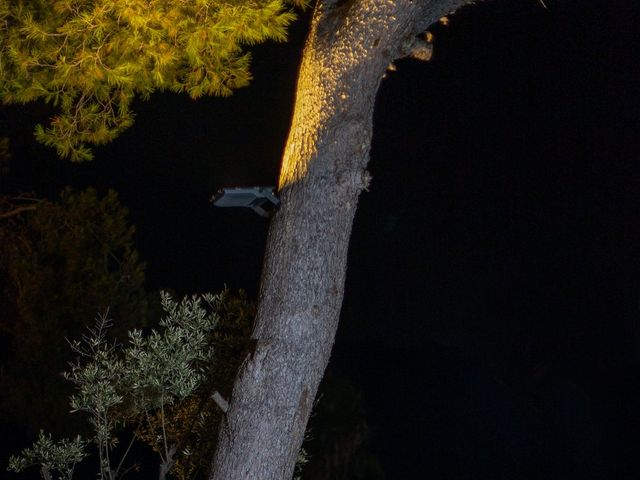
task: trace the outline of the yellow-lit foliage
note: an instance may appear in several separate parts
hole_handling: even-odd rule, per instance
[[[0,0],[0,99],[5,103],[24,103],[41,99],[58,107],[58,113],[47,127],[36,126],[36,136],[42,143],[56,148],[59,155],[77,161],[93,158],[88,144],[103,144],[112,140],[134,122],[130,106],[136,95],[146,100],[155,91],[169,90],[188,93],[194,99],[204,95],[230,95],[233,89],[247,85],[250,79],[249,56],[242,47],[270,40],[282,41],[286,39],[286,28],[296,17],[287,4],[304,6],[306,0]]]

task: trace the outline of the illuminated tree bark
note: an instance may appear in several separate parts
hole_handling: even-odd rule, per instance
[[[423,51],[427,47],[417,38],[427,27],[470,0],[320,0],[316,5],[299,75],[294,116],[284,155],[279,186],[282,204],[270,227],[262,278],[258,310],[254,332],[255,348],[245,362],[236,381],[212,466],[211,478],[217,480],[270,480],[291,479],[317,389],[329,359],[338,323],[343,296],[349,239],[359,194],[368,184],[367,166],[371,142],[374,102],[381,79],[392,60]]]

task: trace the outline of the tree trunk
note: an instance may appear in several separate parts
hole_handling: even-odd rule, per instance
[[[338,323],[343,296],[349,239],[359,193],[370,181],[366,170],[371,143],[374,101],[381,80],[392,59],[407,56],[416,44],[416,35],[469,0],[335,0],[318,2],[315,8],[299,75],[294,116],[284,155],[280,179],[281,208],[273,218],[268,238],[254,336],[255,348],[244,364],[236,380],[212,465],[211,478],[217,480],[272,480],[291,479],[317,389],[329,359]]]

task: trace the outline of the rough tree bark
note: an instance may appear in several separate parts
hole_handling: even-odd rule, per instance
[[[418,36],[441,17],[470,2],[465,0],[319,0],[315,7],[299,74],[293,120],[284,155],[279,184],[282,206],[271,222],[263,270],[258,310],[254,332],[255,348],[244,364],[236,381],[212,465],[211,478],[217,480],[270,480],[291,479],[317,389],[329,359],[338,323],[343,296],[349,239],[359,194],[368,184],[367,166],[371,142],[374,102],[381,79],[391,61],[411,54],[413,48],[420,47]]]

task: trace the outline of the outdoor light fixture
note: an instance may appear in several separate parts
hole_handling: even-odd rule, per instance
[[[280,204],[280,201],[274,193],[274,187],[235,187],[220,189],[211,199],[212,203],[218,207],[246,207],[250,208],[263,217],[270,217]]]

